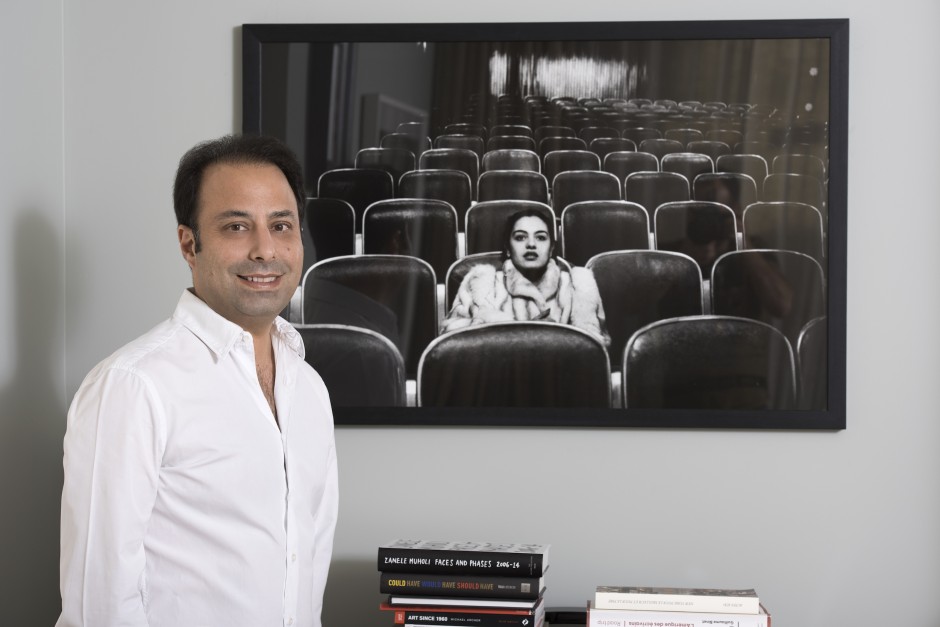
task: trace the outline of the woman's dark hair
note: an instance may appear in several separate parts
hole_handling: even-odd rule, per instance
[[[303,170],[292,151],[282,142],[273,137],[257,135],[230,135],[200,143],[184,154],[179,163],[174,184],[173,195],[174,208],[178,224],[189,227],[194,232],[195,252],[199,252],[199,235],[197,225],[198,196],[205,170],[210,166],[221,163],[234,164],[265,164],[277,166],[284,175],[295,196],[300,221],[302,225],[306,193],[304,187]]]
[[[504,261],[509,258],[509,251],[510,243],[516,222],[522,218],[527,217],[536,217],[543,221],[546,225],[550,241],[550,247],[551,249],[550,258],[555,258],[555,229],[550,217],[544,209],[539,209],[534,207],[530,207],[516,212],[509,216],[506,223],[503,238],[503,246],[501,258]]]

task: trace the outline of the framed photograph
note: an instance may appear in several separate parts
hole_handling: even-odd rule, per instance
[[[337,425],[457,425],[840,430],[846,427],[846,294],[848,19],[768,21],[430,24],[249,24],[242,27],[243,132],[277,136],[293,149],[304,167],[308,196],[304,219],[305,279],[286,315],[303,335],[308,359],[329,387]]]

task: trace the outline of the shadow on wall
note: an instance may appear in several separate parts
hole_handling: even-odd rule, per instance
[[[10,351],[15,370],[9,380],[0,383],[0,492],[4,508],[0,523],[0,611],[5,625],[53,625],[60,611],[58,584],[59,518],[62,481],[62,439],[64,434],[66,407],[64,396],[63,336],[64,304],[62,246],[53,227],[39,211],[25,210],[15,220],[9,250],[13,251],[11,272],[15,282],[14,294],[5,295],[14,309],[11,338],[5,340],[5,349]]]
[[[331,566],[324,597],[324,607],[322,615],[322,625],[332,627],[359,627],[363,625],[374,625],[391,624],[392,617],[387,613],[377,609],[386,596],[379,593],[379,577],[376,560],[341,560],[334,557]]]

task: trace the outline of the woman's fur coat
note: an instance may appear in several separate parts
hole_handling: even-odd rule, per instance
[[[485,264],[474,266],[462,281],[450,312],[443,324],[442,331],[446,332],[479,324],[494,322],[540,320],[571,325],[591,333],[609,345],[602,302],[592,273],[587,268],[575,267],[569,272],[551,259],[544,274],[537,283],[532,283],[517,270],[510,260],[506,260],[500,270]]]

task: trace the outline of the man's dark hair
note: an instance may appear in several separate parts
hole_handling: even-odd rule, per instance
[[[294,193],[301,225],[303,224],[303,214],[306,196],[302,169],[294,154],[284,143],[273,137],[257,135],[228,135],[217,139],[199,143],[182,156],[178,166],[173,191],[174,208],[178,224],[189,227],[194,233],[195,252],[199,252],[200,245],[197,224],[197,213],[201,183],[206,169],[214,164],[267,164],[276,166],[281,170]]]
[[[511,239],[516,222],[522,218],[527,217],[536,217],[543,221],[546,225],[550,241],[550,259],[556,257],[556,253],[555,249],[556,241],[554,226],[550,221],[545,211],[533,207],[518,211],[509,216],[506,222],[503,237],[503,246],[501,258],[504,261],[510,257],[509,252]]]

